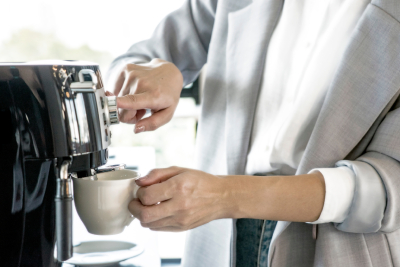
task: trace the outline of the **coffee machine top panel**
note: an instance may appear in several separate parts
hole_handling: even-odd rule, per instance
[[[11,66],[9,65],[18,66],[35,66],[44,65],[51,66],[55,65],[72,66],[98,66],[98,64],[93,62],[87,61],[64,60],[38,60],[38,61],[18,62],[0,62],[0,66]]]
[[[109,145],[111,136],[110,125],[118,122],[115,97],[110,99],[106,97],[99,67],[96,63],[72,61],[41,61],[37,62],[17,63],[0,63],[0,92],[6,92],[7,97],[2,102],[3,109],[8,106],[19,134],[23,137],[21,142],[26,142],[27,154],[34,158],[51,158],[83,155],[99,151],[105,151]]]

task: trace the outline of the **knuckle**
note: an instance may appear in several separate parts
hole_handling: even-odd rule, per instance
[[[134,77],[136,73],[136,70],[133,68],[137,65],[131,64],[127,64],[126,67],[127,65],[128,76]]]
[[[179,180],[176,185],[176,188],[178,192],[183,193],[186,191],[186,186],[184,182]]]
[[[180,177],[177,177],[177,183],[175,184],[175,188],[179,195],[186,196],[190,196],[194,191],[194,187],[190,181],[188,179]],[[190,204],[188,200],[186,200],[181,203],[186,206]]]
[[[143,193],[140,197],[140,199],[143,205],[148,206],[148,205],[152,205],[152,198],[149,193],[145,193],[147,192]]]
[[[176,171],[176,172],[180,170],[181,168],[177,166],[171,166],[171,168],[170,166],[171,170]]]
[[[134,70],[128,69],[130,70],[127,70],[126,80],[127,78],[130,84],[131,82],[132,84],[132,80],[133,82],[136,78],[136,71]]]
[[[190,205],[189,201],[185,200],[181,201],[180,205],[180,209],[183,211],[189,210],[190,209]]]

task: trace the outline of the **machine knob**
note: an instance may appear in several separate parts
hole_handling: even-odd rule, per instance
[[[108,107],[109,115],[109,119],[110,125],[118,124],[119,123],[118,114],[117,103],[116,96],[107,96]]]

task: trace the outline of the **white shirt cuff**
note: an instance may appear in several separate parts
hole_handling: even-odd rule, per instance
[[[355,186],[355,174],[350,168],[346,167],[338,167],[336,168],[320,168],[311,170],[309,173],[313,172],[318,171],[324,176],[325,184],[325,197],[323,209],[318,220],[313,222],[308,223],[315,224],[327,223],[331,222],[340,223],[344,221],[348,214],[351,207],[352,202],[354,194]]]

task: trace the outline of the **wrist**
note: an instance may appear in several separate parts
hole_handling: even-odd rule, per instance
[[[219,176],[221,194],[219,204],[221,212],[220,218],[251,218],[249,213],[251,213],[251,206],[254,206],[254,203],[251,203],[254,199],[255,188],[251,188],[254,184],[251,178],[254,178],[251,176],[242,176],[236,175],[234,176]]]
[[[229,218],[236,218],[237,210],[237,199],[235,196],[235,190],[233,185],[234,181],[227,176],[217,176],[217,184],[219,195],[218,193],[217,212],[218,219]]]

